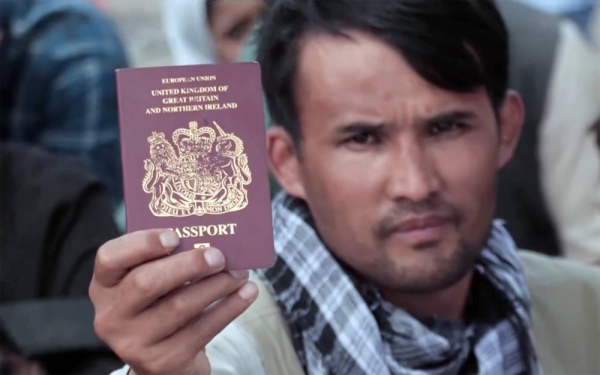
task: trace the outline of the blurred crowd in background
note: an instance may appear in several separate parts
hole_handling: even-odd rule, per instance
[[[224,1],[220,0],[89,0],[0,0],[1,167],[0,244],[1,267],[0,326],[2,373],[71,374],[108,373],[119,366],[119,360],[93,335],[93,311],[86,295],[97,249],[100,245],[125,231],[116,90],[114,71],[121,68],[175,64],[182,65],[255,60],[253,32],[269,0]],[[501,172],[498,193],[498,212],[520,248],[600,265],[600,3],[595,0],[497,0],[511,35],[511,87],[521,93],[527,110],[522,139],[513,161]],[[279,188],[271,182],[272,195]]]

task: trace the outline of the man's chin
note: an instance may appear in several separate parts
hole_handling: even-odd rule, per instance
[[[385,277],[386,280],[379,280],[382,286],[406,293],[422,293],[439,291],[450,287],[466,277],[473,269],[478,254],[464,247],[447,252],[437,244],[424,249],[414,249],[400,258],[396,257],[388,262],[386,275],[380,274],[378,278]]]

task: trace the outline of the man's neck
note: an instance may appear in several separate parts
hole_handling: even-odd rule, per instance
[[[436,316],[456,321],[463,321],[465,314],[465,308],[470,291],[472,276],[471,272],[459,281],[447,288],[438,291],[427,293],[401,293],[395,290],[389,289],[379,289],[383,298],[398,307],[402,308],[415,317],[421,319]]]

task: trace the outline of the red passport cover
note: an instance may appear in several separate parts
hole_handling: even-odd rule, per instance
[[[175,252],[210,246],[218,248],[225,254],[228,270],[235,270],[271,267],[274,262],[274,250],[260,68],[257,63],[233,63],[225,64],[123,69],[116,72],[118,98],[127,232],[156,228],[172,228],[179,236],[182,242]]]

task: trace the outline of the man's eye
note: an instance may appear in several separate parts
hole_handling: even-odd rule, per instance
[[[375,144],[379,142],[379,141],[378,137],[374,134],[369,132],[363,132],[354,135],[348,139],[349,142],[355,144],[366,145]]]
[[[428,130],[429,134],[435,136],[454,131],[458,131],[463,129],[467,126],[463,123],[456,121],[451,120],[447,121],[442,121],[429,125]]]

